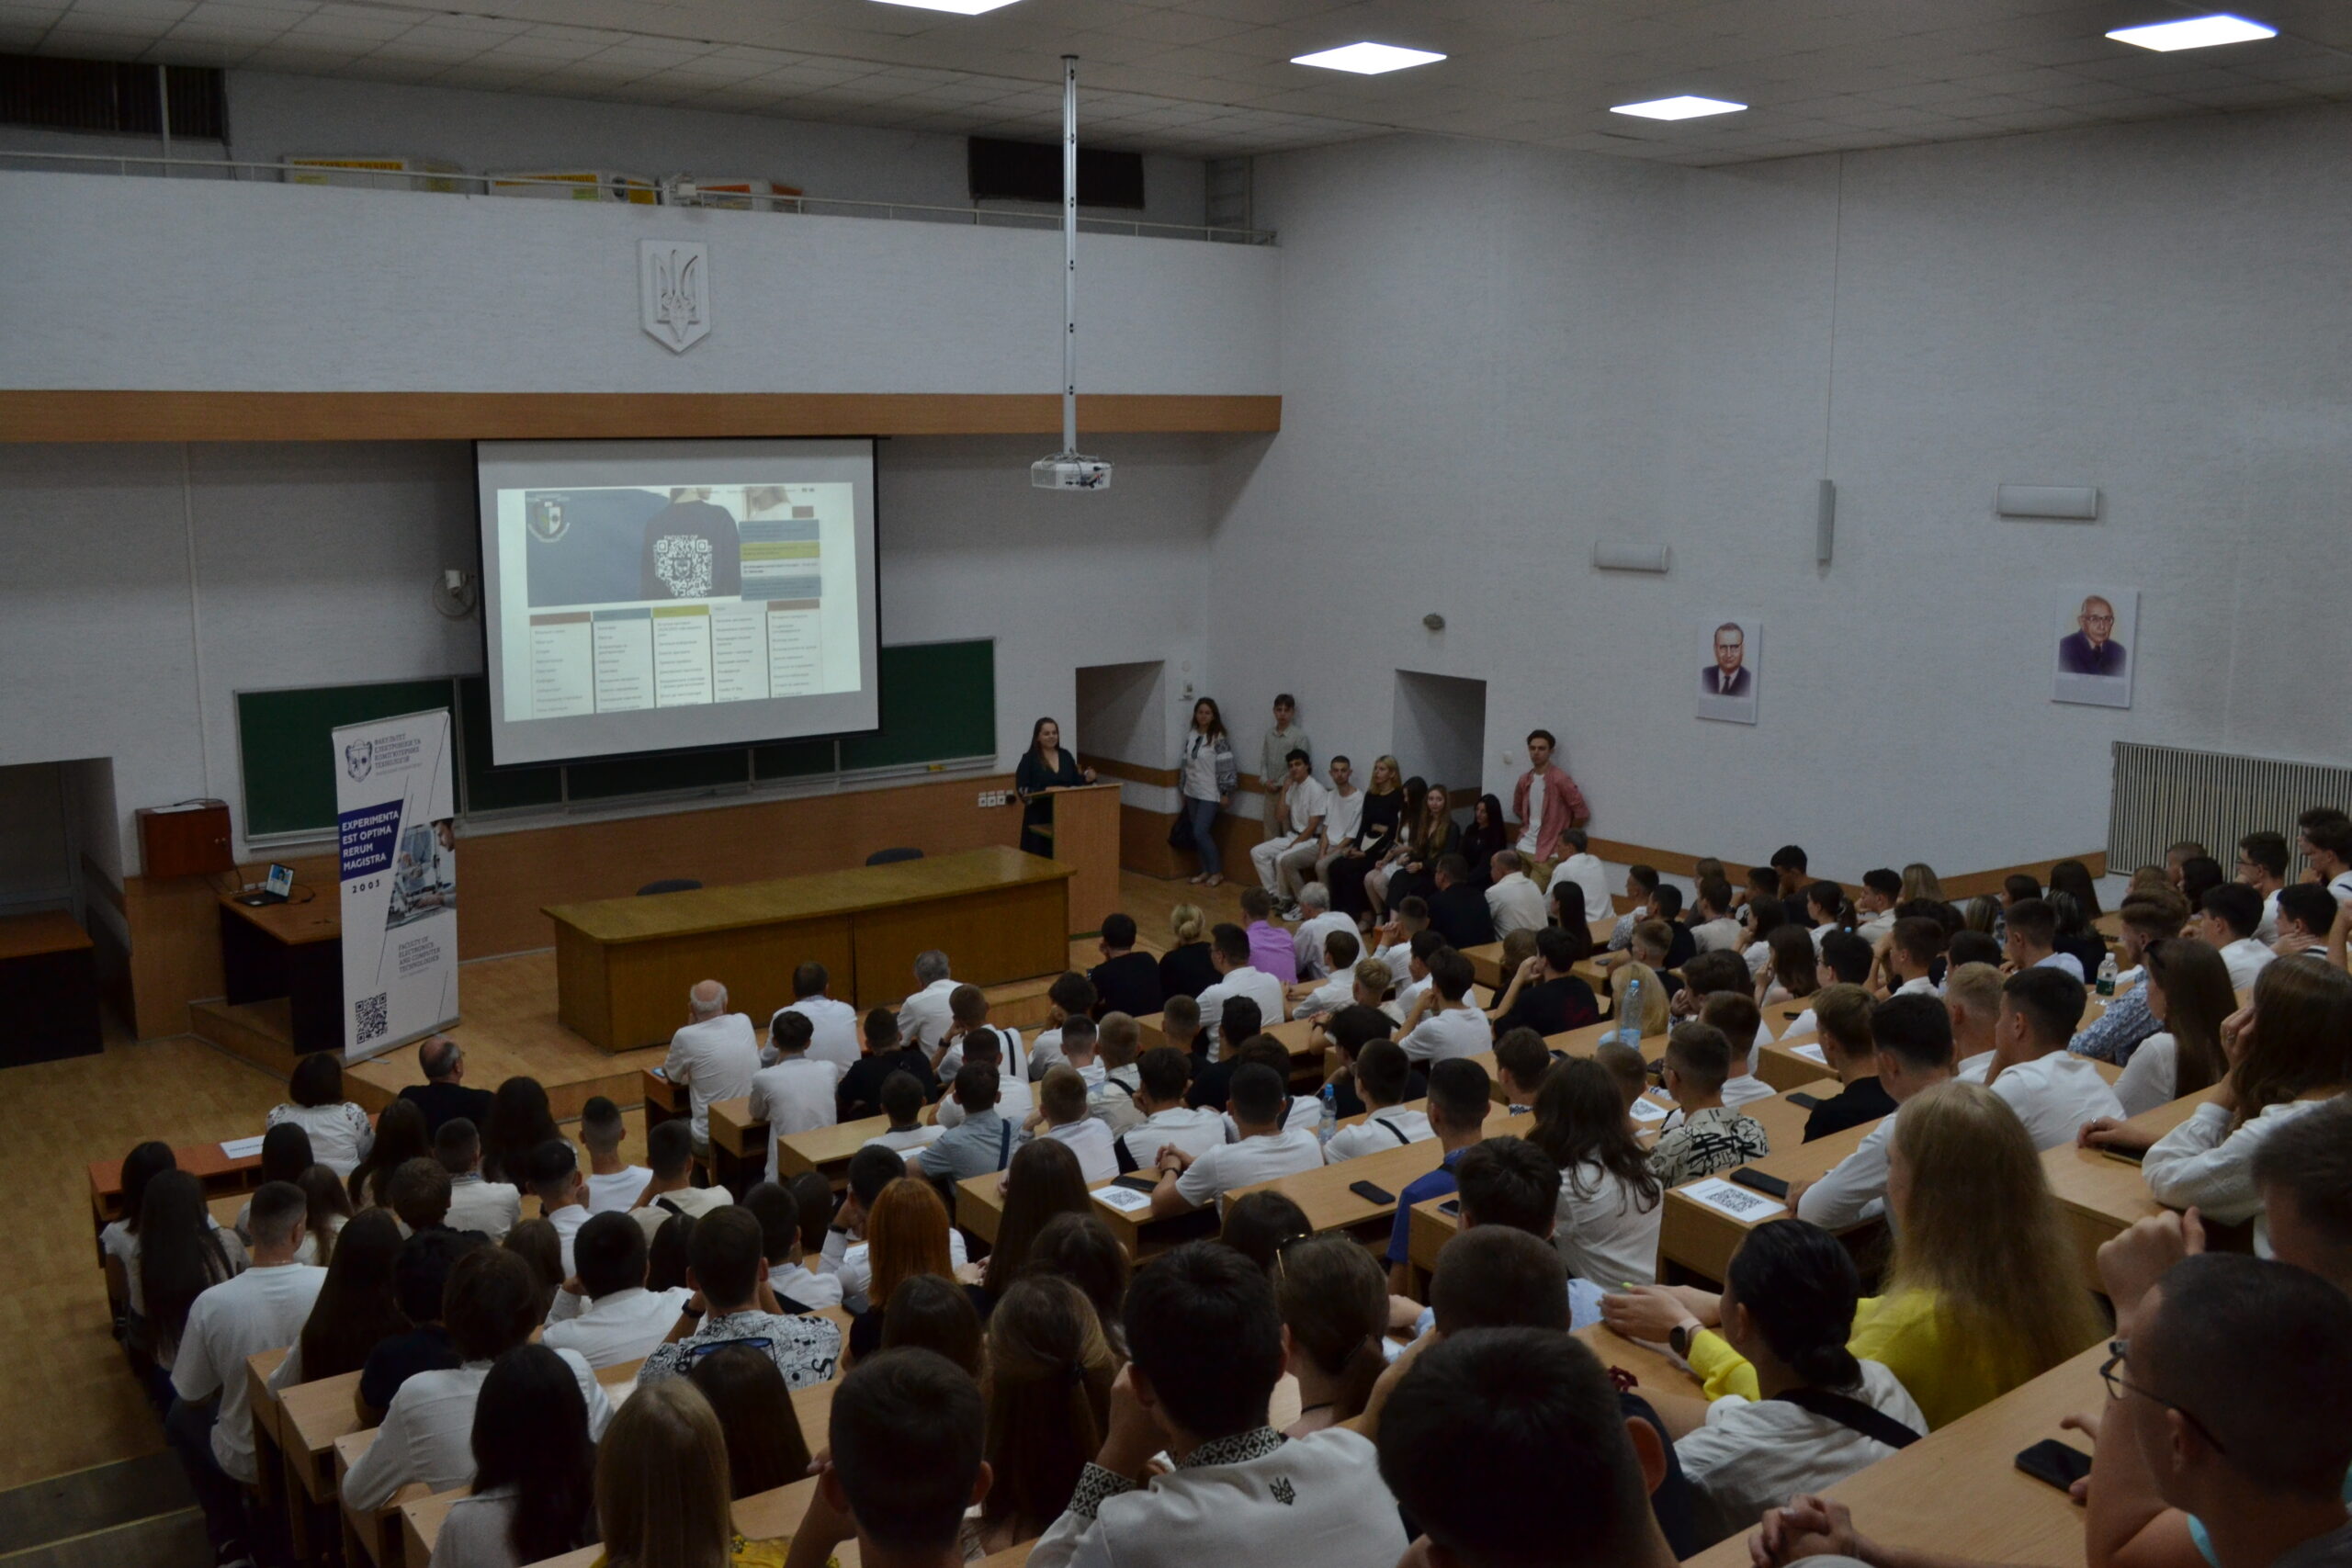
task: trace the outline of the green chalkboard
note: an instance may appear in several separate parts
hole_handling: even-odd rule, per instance
[[[771,781],[818,778],[854,771],[993,756],[995,750],[994,641],[981,639],[881,648],[881,728],[876,734],[581,762],[492,768],[487,682],[480,676],[238,694],[238,718],[245,788],[245,832],[249,837],[331,830],[335,820],[333,728],[358,720],[449,706],[455,699],[461,763],[459,808],[468,815]]]
[[[335,764],[331,731],[349,723],[450,706],[453,682],[445,679],[241,693],[236,696],[244,803],[243,833],[248,837],[331,830],[336,822]]]
[[[848,771],[994,755],[996,749],[993,639],[887,647],[880,649],[881,703],[879,733],[844,739],[841,745],[841,767]]]
[[[495,770],[492,767],[491,707],[486,676],[468,676],[458,679],[463,768],[461,808],[468,814],[559,804],[564,799],[563,766],[554,763]]]

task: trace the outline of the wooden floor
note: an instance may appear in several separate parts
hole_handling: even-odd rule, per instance
[[[283,1099],[282,1079],[190,1035],[134,1044],[115,1029],[102,1055],[10,1068],[0,1076],[8,1135],[0,1139],[0,1183],[16,1197],[20,1239],[0,1309],[0,1336],[17,1348],[0,1372],[0,1489],[160,1449],[162,1437],[107,1332],[106,1299],[88,1221],[85,1167],[152,1136],[180,1145],[259,1134],[269,1108]],[[658,1050],[607,1056],[556,1024],[552,953],[469,963],[460,977],[465,1021],[453,1032],[467,1047],[469,1083],[485,1089],[517,1072],[543,1077],[562,1117],[576,1116],[579,1103],[618,1072],[616,1099],[634,1106],[637,1067],[660,1060]],[[1170,946],[1169,911],[1182,901],[1197,904],[1211,921],[1239,919],[1238,883],[1209,890],[1127,873],[1121,876],[1121,908],[1137,920],[1143,946]],[[379,1103],[423,1077],[411,1047],[353,1069],[353,1094]],[[1043,983],[999,989],[998,1018],[1025,1029],[1044,1014]],[[1074,968],[1100,962],[1094,942],[1071,943]],[[626,1154],[642,1158],[641,1120],[631,1111]]]

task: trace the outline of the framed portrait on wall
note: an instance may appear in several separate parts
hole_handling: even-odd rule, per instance
[[[1752,725],[1757,724],[1762,672],[1760,652],[1760,622],[1754,615],[1727,615],[1711,618],[1703,624],[1702,638],[1702,662],[1698,673],[1696,717]]]
[[[2056,598],[2051,636],[2053,647],[2052,702],[2124,708],[2132,706],[2134,670],[2140,651],[2136,631],[2137,590],[2092,585],[2063,590]]]

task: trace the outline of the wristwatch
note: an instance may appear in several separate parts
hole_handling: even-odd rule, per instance
[[[698,1322],[706,1314],[703,1310],[695,1308],[689,1303],[681,1305],[680,1310],[681,1316]]]
[[[1687,1359],[1689,1355],[1694,1333],[1702,1329],[1703,1325],[1690,1320],[1674,1325],[1669,1331],[1668,1343],[1670,1348],[1676,1356]]]

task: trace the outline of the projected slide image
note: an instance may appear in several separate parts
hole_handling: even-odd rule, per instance
[[[498,509],[502,566],[525,586],[527,660],[510,672],[508,719],[538,719],[795,697],[855,690],[859,686],[854,487],[845,482],[500,489]]]

